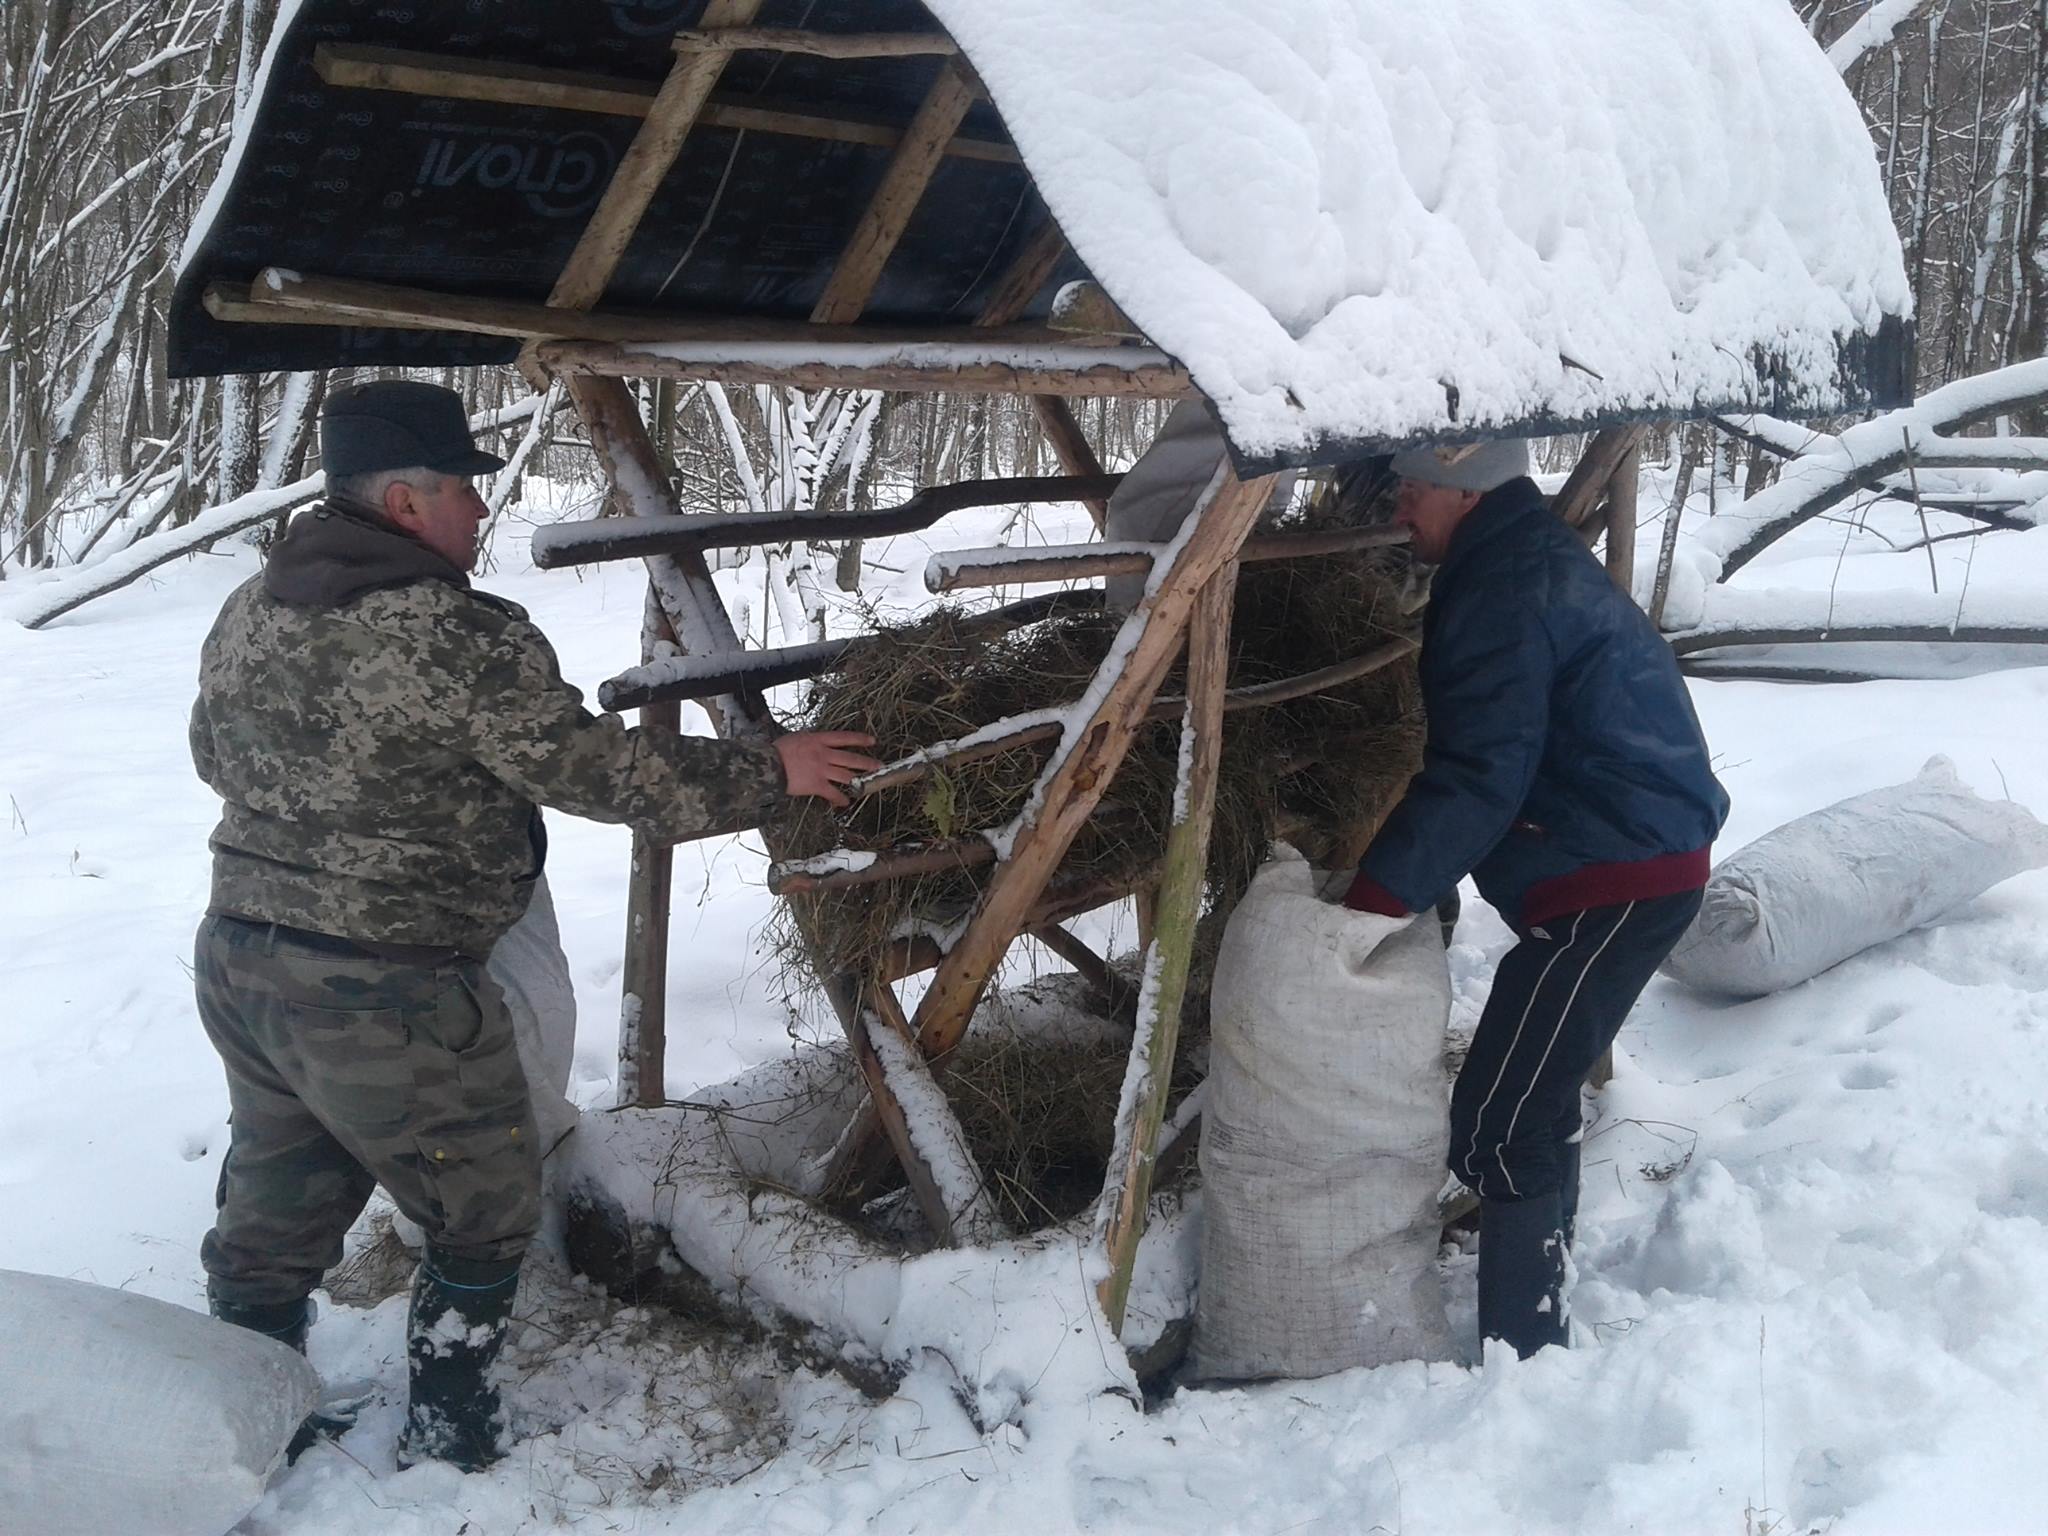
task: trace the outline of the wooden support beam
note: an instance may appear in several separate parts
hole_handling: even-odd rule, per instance
[[[1059,462],[1069,475],[1097,475],[1104,471],[1068,401],[1057,396],[1039,395],[1031,397],[1029,403]],[[1098,533],[1106,527],[1108,497],[1085,501]]]
[[[1639,445],[1647,430],[1646,424],[1605,428],[1596,433],[1587,446],[1566,484],[1552,500],[1552,510],[1570,526],[1582,529],[1594,512],[1623,458]]]
[[[333,86],[380,90],[416,96],[546,108],[625,118],[647,118],[658,98],[657,87],[598,74],[550,69],[404,50],[324,43],[315,46],[314,66],[323,81]],[[698,111],[698,126],[737,132],[759,132],[894,150],[903,140],[903,129],[883,123],[859,121],[714,97]],[[944,147],[947,156],[1004,165],[1021,165],[1021,155],[1012,144],[957,136]]]
[[[666,177],[730,57],[726,52],[680,54],[556,281],[549,303],[563,308],[589,309],[601,298],[655,194]],[[708,0],[699,24],[706,29],[748,25],[754,20],[764,0]]]
[[[332,325],[461,332],[543,342],[565,340],[662,347],[773,345],[782,348],[815,348],[821,357],[833,348],[952,348],[978,358],[995,349],[1023,347],[1054,348],[1089,361],[1117,357],[1123,349],[1107,339],[1096,352],[1075,339],[1030,324],[985,331],[963,326],[816,326],[810,322],[612,309],[597,311],[574,310],[523,300],[442,292],[267,268],[251,284],[211,283],[201,297],[210,314],[223,321],[269,324]]]
[[[1087,345],[989,345],[935,341],[898,345],[870,343],[812,347],[813,359],[792,363],[786,342],[629,344],[580,341],[542,342],[536,353],[553,374],[704,380],[733,386],[782,385],[806,389],[855,388],[913,392],[1179,399],[1198,393],[1185,370],[1155,349]]]
[[[927,589],[937,594],[964,589],[1148,572],[1161,545],[1148,545],[1136,551],[1129,547],[1080,544],[1038,547],[1028,559],[1000,547],[950,552],[933,558],[927,570]],[[1245,564],[1331,556],[1406,544],[1410,536],[1404,528],[1386,527],[1320,529],[1256,536],[1247,542],[1238,558]]]
[[[547,525],[534,533],[532,561],[538,568],[548,569],[682,551],[875,538],[927,529],[955,511],[1016,504],[1078,501],[1113,490],[1121,475],[1059,476],[972,480],[925,488],[895,507],[862,512],[781,512],[673,515],[634,519],[630,525],[603,518]]]
[[[1058,224],[1049,214],[996,284],[974,324],[980,328],[1001,327],[1014,322],[1024,314],[1067,253],[1068,243]]]
[[[627,897],[627,927],[623,962],[619,1056],[618,1101],[623,1106],[651,1107],[665,1103],[666,1009],[669,929],[673,886],[673,847],[637,831],[633,834]],[[673,626],[650,585],[643,627],[643,658],[652,660],[660,643],[676,644]],[[639,724],[645,730],[681,734],[680,702],[655,702],[643,709]]]
[[[919,108],[811,315],[815,324],[850,324],[860,317],[943,156],[945,144],[951,140],[980,92],[979,81],[960,62],[949,60]]]
[[[1240,482],[1228,466],[1222,466],[1190,518],[1161,578],[1126,621],[1119,643],[1098,673],[1097,703],[1085,721],[1076,721],[1042,774],[1032,814],[1018,829],[1009,858],[1000,864],[959,941],[951,948],[918,1009],[918,1040],[928,1057],[942,1056],[957,1045],[991,974],[1114,776],[1181,643],[1197,595],[1217,570],[1234,557],[1256,522],[1272,484],[1271,475]]]
[[[1228,561],[1202,588],[1188,632],[1188,696],[1181,750],[1185,789],[1168,838],[1152,943],[1146,957],[1151,1007],[1139,1014],[1122,1101],[1131,1117],[1118,1123],[1096,1228],[1111,1268],[1097,1290],[1110,1329],[1120,1335],[1151,1189],[1156,1147],[1174,1067],[1181,1008],[1200,910],[1216,797],[1228,656],[1229,625],[1237,571]]]
[[[1609,483],[1607,503],[1605,565],[1610,575],[1623,592],[1632,594],[1633,588],[1640,481],[1641,450],[1638,442],[1622,457]]]
[[[799,28],[757,27],[734,27],[712,31],[693,29],[677,32],[672,43],[678,53],[760,51],[795,54],[838,60],[932,56],[952,57],[958,53],[958,46],[945,33],[821,33]]]
[[[1043,945],[1058,958],[1064,961],[1096,991],[1113,1019],[1136,1020],[1140,991],[1090,947],[1057,923],[1027,929],[1031,937]]]

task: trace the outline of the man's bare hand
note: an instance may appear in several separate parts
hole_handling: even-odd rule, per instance
[[[791,797],[815,796],[840,809],[852,803],[841,787],[859,775],[880,769],[882,763],[854,749],[872,747],[876,739],[870,734],[853,731],[819,731],[784,734],[773,741],[783,768],[786,791]]]

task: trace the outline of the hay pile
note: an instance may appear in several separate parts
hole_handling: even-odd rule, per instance
[[[1294,843],[1315,862],[1355,854],[1418,763],[1423,723],[1413,662],[1406,661],[1320,695],[1227,716],[1206,892],[1212,912],[1232,907],[1277,837]],[[1073,614],[994,634],[966,609],[944,606],[910,625],[891,628],[813,686],[805,727],[872,731],[880,757],[890,760],[1011,716],[1064,705],[1082,694],[1122,621],[1100,613]],[[1239,579],[1231,635],[1230,686],[1280,681],[1355,657],[1412,628],[1399,603],[1398,556],[1377,553],[1247,566]],[[872,853],[1005,827],[1024,804],[1054,747],[1041,743],[930,774],[920,781],[870,796],[845,814],[806,800],[786,824],[787,857],[809,857],[843,847]],[[985,865],[801,898],[826,962],[837,969],[867,967],[896,938],[947,931],[967,912],[990,871]],[[1156,864],[1164,847],[1178,772],[1178,720],[1143,726],[1109,792],[1061,865],[1060,877],[1131,878]],[[792,932],[781,950],[791,971],[806,970],[810,960]],[[1161,691],[1185,692],[1179,664]]]

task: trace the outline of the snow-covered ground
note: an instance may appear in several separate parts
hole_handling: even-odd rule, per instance
[[[1783,996],[1730,1006],[1657,982],[1629,1025],[1588,1151],[1575,1350],[1179,1395],[1147,1416],[1115,1397],[1045,1406],[984,1437],[936,1371],[915,1371],[889,1403],[779,1361],[770,1348],[613,1305],[552,1263],[538,1261],[522,1296],[508,1399],[524,1438],[504,1465],[479,1478],[391,1464],[402,1388],[402,1303],[328,1308],[313,1331],[312,1358],[328,1377],[371,1376],[387,1391],[353,1434],[286,1473],[244,1529],[270,1536],[636,1531],[1846,1532],[2041,1530],[2031,1459],[2048,1426],[2048,953],[2048,873],[2035,873]],[[198,645],[221,598],[256,565],[240,547],[186,562],[35,634],[0,623],[0,917],[7,998],[0,1028],[0,1266],[77,1276],[203,1306],[197,1255],[226,1138],[221,1072],[190,1010],[189,940],[205,897],[212,796],[192,778],[183,742]],[[1830,686],[1703,682],[1694,691],[1735,806],[1725,848],[1844,795],[1907,777],[1939,750],[1979,788],[2048,811],[2048,671],[2021,666],[1938,680]],[[678,859],[669,1089],[679,1095],[785,1051],[790,1017],[756,937],[770,909],[760,851],[742,838],[689,846]],[[592,1106],[611,1099],[627,843],[623,832],[554,817],[551,874],[583,1011],[572,1096]],[[526,570],[514,537],[488,585],[531,607],[586,690],[634,659],[642,586],[631,569],[545,576]],[[1907,511],[1864,533],[1830,521],[1806,529],[1743,574],[1755,588],[1925,589],[1925,554],[1887,548],[1919,532]],[[2048,537],[2000,534],[1975,548],[1972,585],[2042,591]],[[1474,901],[1452,955],[1460,1018],[1469,1023],[1507,930]],[[874,547],[894,599],[910,604],[933,537]],[[990,542],[1004,513],[957,516],[939,532],[947,544]],[[1454,1324],[1471,1332],[1472,1258],[1449,1259]],[[1938,546],[1944,594],[1962,586],[1969,545]],[[1087,1323],[1078,1276],[1073,1296],[1045,1298]],[[1080,536],[1055,517],[1044,540]]]

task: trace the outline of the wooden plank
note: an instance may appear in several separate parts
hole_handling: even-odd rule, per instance
[[[919,108],[844,250],[811,316],[816,324],[850,324],[860,317],[943,156],[944,146],[954,135],[979,94],[979,81],[958,61],[948,61]]]
[[[1062,467],[1070,475],[1102,474],[1102,466],[1072,409],[1065,400],[1057,396],[1040,395],[1030,397],[1030,406]],[[1106,497],[1085,502],[1098,533],[1106,526],[1108,501]]]
[[[315,46],[314,67],[324,82],[338,87],[381,90],[424,97],[539,107],[617,117],[646,119],[659,95],[656,86],[602,75],[388,48],[323,43]],[[901,127],[714,97],[699,110],[698,125],[737,132],[754,131],[894,150],[903,140]],[[955,136],[944,148],[947,156],[1003,165],[1021,165],[1021,154],[1009,143]]]
[[[945,33],[822,33],[799,28],[757,27],[733,27],[715,31],[694,29],[677,32],[672,45],[678,53],[725,51],[770,51],[839,60],[957,55],[959,49]]]
[[[986,346],[953,343],[916,344],[894,349],[874,344],[819,348],[817,361],[790,363],[786,344],[665,344],[661,348],[586,341],[542,342],[537,355],[556,374],[703,380],[734,386],[781,385],[805,389],[862,388],[916,392],[1182,399],[1197,393],[1186,371],[1154,348]]]
[[[1152,554],[1085,545],[1044,546],[1027,559],[1001,548],[961,551],[935,557],[927,571],[927,589],[937,594],[965,589],[1147,572],[1161,545],[1150,547]],[[1323,557],[1407,544],[1410,535],[1405,529],[1394,527],[1320,529],[1258,536],[1248,541],[1238,557],[1245,564]]]
[[[989,841],[977,834],[952,841],[901,848],[874,857],[872,862],[822,870],[817,858],[772,863],[766,880],[771,893],[778,896],[805,895],[837,891],[894,880],[975,868],[995,862],[995,849]]]
[[[993,288],[974,324],[983,329],[1011,324],[1023,315],[1067,254],[1068,243],[1062,230],[1049,213]]]
[[[816,348],[815,356],[829,357],[833,348],[952,348],[957,356],[982,357],[994,349],[1022,347],[1055,348],[1080,359],[1115,358],[1123,349],[1105,339],[1096,352],[1086,343],[1030,323],[986,331],[964,326],[819,326],[803,321],[613,309],[598,311],[571,310],[525,300],[441,292],[268,268],[252,284],[210,283],[201,298],[214,318],[234,322],[360,326],[458,332],[543,341],[576,340],[650,346],[772,345],[781,348]]]
[[[940,1057],[957,1045],[988,980],[1075,837],[1105,793],[1176,653],[1200,588],[1238,551],[1253,527],[1273,484],[1271,475],[1240,482],[1226,464],[1203,495],[1185,536],[1160,580],[1126,622],[1117,645],[1096,676],[1094,709],[1068,732],[1040,779],[1036,811],[1018,829],[1009,859],[1000,864],[959,941],[951,949],[918,1009],[916,1034],[928,1057]]]
[[[548,302],[562,308],[589,309],[601,298],[650,203],[668,173],[731,55],[716,52],[679,55],[632,143],[628,147],[556,283]],[[708,0],[699,23],[706,29],[747,25],[754,20],[764,0]]]
[[[638,519],[626,530],[615,520],[602,518],[548,525],[535,533],[532,559],[538,568],[549,569],[693,549],[742,548],[795,542],[874,538],[927,529],[955,511],[1012,504],[1078,501],[1108,492],[1122,479],[1118,476],[1059,476],[969,480],[925,488],[897,506],[862,512],[802,511],[662,516]]]
[[[1120,1334],[1152,1185],[1157,1143],[1173,1072],[1181,1009],[1200,908],[1216,799],[1228,654],[1230,617],[1237,573],[1234,563],[1226,562],[1201,590],[1188,633],[1188,700],[1181,743],[1185,793],[1168,837],[1153,936],[1144,965],[1151,996],[1151,1016],[1140,1013],[1122,1100],[1130,1115],[1117,1126],[1109,1173],[1098,1212],[1098,1234],[1111,1266],[1097,1293],[1112,1331]]]

